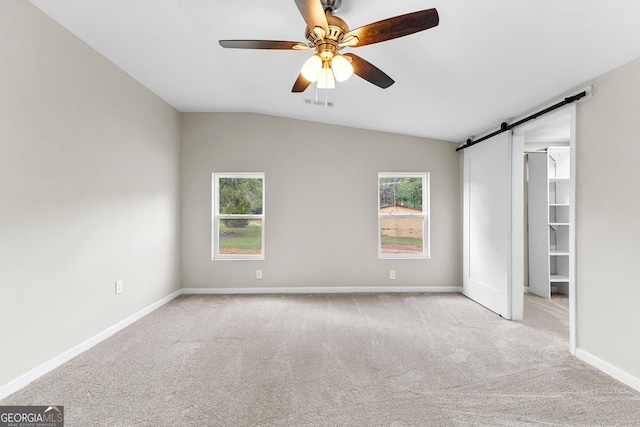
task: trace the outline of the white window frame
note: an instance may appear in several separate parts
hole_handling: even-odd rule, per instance
[[[377,193],[378,231],[378,259],[430,259],[430,174],[427,172],[379,172],[377,183],[378,189]],[[380,214],[380,179],[383,178],[422,178],[422,212],[418,214]],[[381,228],[383,218],[422,218],[423,222],[423,249],[422,253],[400,253],[396,254],[382,253]]]
[[[264,172],[253,172],[231,173],[212,173],[212,180],[212,260],[265,260],[265,197],[266,181]],[[245,178],[262,179],[262,214],[247,214],[237,215],[219,214],[219,183],[221,178]],[[261,242],[262,246],[260,254],[219,254],[219,224],[222,219],[260,219],[262,224],[261,235]]]

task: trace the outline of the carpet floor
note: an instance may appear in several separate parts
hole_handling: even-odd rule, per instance
[[[548,300],[526,295],[524,321],[506,321],[459,294],[402,294],[336,295],[191,295],[178,298],[0,402],[4,405],[65,405],[66,426],[496,426],[640,426],[640,394],[570,355],[568,348],[568,310],[565,298]]]

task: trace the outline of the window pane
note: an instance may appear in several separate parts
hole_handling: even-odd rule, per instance
[[[423,209],[423,188],[422,190],[423,181],[422,177],[381,177],[379,180],[379,190],[380,198],[379,202],[380,214],[401,214],[405,215],[414,214],[421,214]]]
[[[219,254],[237,254],[242,255],[249,254],[253,255],[262,254],[262,220],[258,219],[224,219],[219,221]]]
[[[423,253],[423,231],[424,223],[423,218],[412,218],[402,217],[396,218],[388,217],[380,218],[380,230],[381,254],[399,254],[408,253],[419,254]]]
[[[233,215],[252,214],[261,215],[263,211],[263,180],[260,178],[219,178],[219,214]]]

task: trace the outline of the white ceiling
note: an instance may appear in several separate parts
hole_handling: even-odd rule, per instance
[[[501,123],[640,56],[640,0],[344,0],[336,14],[345,20],[352,29],[392,16],[435,7],[440,14],[440,25],[429,30],[386,42],[349,50],[379,67],[397,82],[389,88],[383,90],[355,76],[328,92],[331,108],[305,103],[304,99],[315,98],[315,85],[302,94],[292,94],[291,89],[301,66],[312,51],[291,51],[224,49],[218,45],[218,39],[263,39],[304,41],[305,24],[293,0],[266,1],[260,0],[29,0],[35,5],[164,100],[182,112],[252,112],[459,142],[496,126]],[[318,93],[324,100],[325,90]]]

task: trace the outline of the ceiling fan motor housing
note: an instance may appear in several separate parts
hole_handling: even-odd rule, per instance
[[[329,33],[328,34],[318,33],[316,29],[306,28],[306,37],[311,46],[315,46],[317,48],[321,45],[331,44],[335,47],[331,50],[338,50],[338,44],[342,41],[344,34],[349,33],[349,28],[346,22],[337,16],[333,15],[328,9],[326,15]]]

